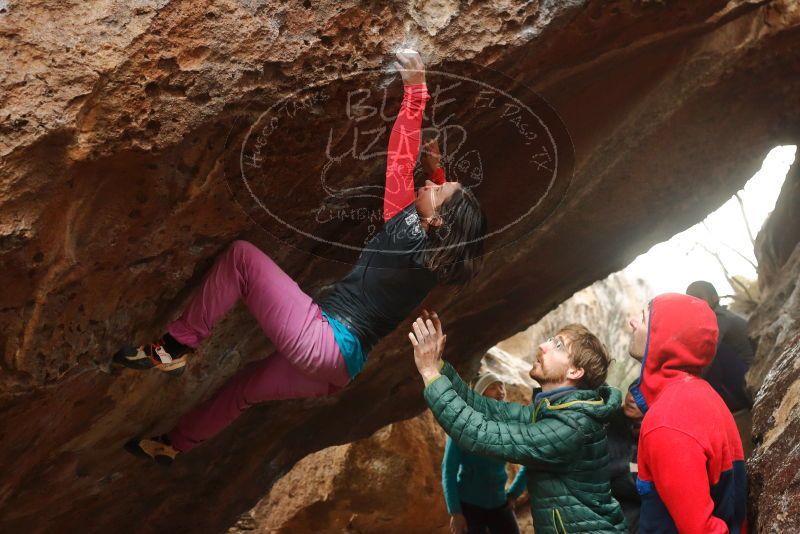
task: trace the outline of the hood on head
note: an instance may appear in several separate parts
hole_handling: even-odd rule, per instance
[[[718,332],[717,320],[713,311],[705,301],[687,295],[670,293],[657,296],[650,302],[647,341],[640,376],[629,389],[641,411],[645,413],[662,391],[670,384],[694,376],[699,376],[703,368],[711,363],[715,355]]]

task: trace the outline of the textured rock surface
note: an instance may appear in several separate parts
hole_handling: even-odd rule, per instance
[[[179,309],[215,254],[237,236],[254,241],[314,295],[347,270],[347,264],[308,256],[311,245],[289,234],[273,240],[233,200],[225,169],[235,159],[248,120],[283,95],[314,82],[342,97],[349,87],[337,77],[354,69],[384,66],[387,53],[401,41],[410,41],[428,57],[430,66],[470,72],[467,62],[490,67],[541,93],[560,114],[575,143],[575,173],[566,198],[536,232],[491,255],[485,276],[461,293],[436,292],[429,300],[450,324],[455,363],[472,362],[496,342],[529,325],[580,288],[620,268],[648,246],[686,228],[728,198],[757,169],[769,148],[800,138],[799,12],[793,0],[676,2],[590,1],[473,4],[423,1],[366,6],[352,2],[305,2],[302,8],[261,1],[0,2],[0,277],[0,411],[0,531],[16,531],[219,532],[257,502],[279,476],[308,453],[369,435],[390,422],[415,415],[423,406],[402,330],[377,347],[357,383],[331,399],[266,405],[252,410],[217,440],[186,456],[168,473],[125,456],[119,449],[128,436],[167,429],[180,414],[208,395],[243,362],[267,354],[256,325],[241,309],[231,315],[191,362],[191,371],[178,382],[159,375],[107,374],[106,357],[123,339],[154,336]],[[289,212],[309,220],[319,202],[305,194],[315,178],[303,159],[309,132],[325,132],[331,120],[324,113],[283,138],[270,188],[285,193]],[[489,146],[498,168],[478,193],[491,217],[530,199],[510,187],[523,158],[478,129],[476,140]],[[343,169],[354,183],[381,182],[376,165]],[[357,237],[345,221],[328,231]]]
[[[375,534],[390,532],[449,534],[449,520],[441,489],[441,464],[445,434],[435,422],[430,412],[426,411],[417,417],[386,426],[368,438],[349,444],[332,447],[307,456],[273,486],[270,493],[228,531],[232,534],[248,532],[278,534],[334,533]],[[522,504],[517,512],[520,524],[527,525],[522,534],[532,533],[528,505]]]
[[[332,447],[307,456],[273,486],[270,492],[250,513],[251,528],[255,526],[255,531],[292,534],[350,532],[359,533],[400,532],[435,532],[444,534],[449,531],[449,520],[441,494],[440,468],[445,436],[428,412],[414,418],[386,426],[368,438],[349,444]]]
[[[753,414],[753,434],[757,447],[748,463],[751,514],[758,533],[800,532],[800,451],[797,444],[800,440],[800,237],[797,226],[786,226],[785,222],[795,220],[800,209],[800,165],[796,161],[788,175],[775,210],[759,235],[760,261],[768,260],[765,273],[759,273],[760,281],[769,280],[769,284],[762,288],[762,301],[749,321],[751,334],[758,338],[759,343],[754,364],[747,376],[749,389],[756,393]]]

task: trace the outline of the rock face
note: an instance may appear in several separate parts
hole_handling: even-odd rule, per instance
[[[229,534],[259,533],[282,534],[331,533],[376,534],[389,532],[425,534],[429,533],[446,534],[450,533],[449,520],[441,487],[441,464],[446,436],[427,410],[417,417],[388,425],[369,437],[349,444],[332,447],[305,457],[274,485],[268,495],[246,514],[229,530]],[[516,510],[523,534],[532,533],[529,507],[524,503]],[[515,469],[510,468],[509,475],[513,476]]]
[[[449,346],[458,365],[474,362],[494,343],[533,323],[578,289],[621,268],[643,249],[693,224],[724,201],[752,175],[770,147],[800,138],[799,12],[794,0],[752,2],[720,0],[679,3],[586,1],[514,3],[411,2],[387,5],[322,1],[289,6],[267,1],[155,1],[83,3],[21,3],[0,1],[0,110],[0,278],[0,411],[0,531],[220,532],[258,501],[293,464],[311,452],[367,436],[391,422],[416,415],[423,405],[402,327],[375,348],[365,371],[351,387],[329,399],[268,404],[251,410],[229,430],[183,459],[168,473],[125,456],[119,448],[130,436],[169,429],[179,415],[209,395],[244,362],[267,355],[269,349],[255,324],[241,308],[229,316],[191,361],[191,369],[179,382],[156,374],[108,373],[108,357],[122,341],[156,336],[179,310],[215,255],[235,238],[248,238],[266,251],[314,296],[347,271],[358,250],[330,248],[302,234],[333,206],[340,217],[327,219],[320,234],[352,244],[362,241],[371,221],[355,222],[359,200],[333,195],[330,205],[311,192],[319,188],[325,140],[341,151],[349,141],[325,135],[347,120],[326,107],[349,99],[354,71],[378,68],[359,80],[381,87],[388,53],[401,43],[419,48],[431,69],[467,76],[486,66],[501,74],[506,94],[532,104],[531,90],[543,96],[559,114],[574,146],[574,160],[560,137],[560,177],[557,197],[529,168],[540,156],[498,134],[498,116],[482,113],[465,86],[451,90],[459,119],[482,156],[455,167],[482,182],[476,192],[494,225],[532,205],[543,210],[495,244],[483,276],[464,291],[435,291],[428,300],[449,325]],[[270,165],[256,186],[257,197],[274,201],[300,232],[262,220],[238,172],[257,159]],[[250,127],[284,96],[308,87],[325,91],[328,101],[307,93],[282,111],[303,116],[273,137],[267,122],[252,139]],[[345,162],[334,169],[345,186],[381,184],[381,159]],[[515,114],[500,118],[524,131]],[[486,179],[471,172],[486,163]],[[397,83],[386,87],[396,105]]]
[[[441,465],[446,435],[428,409],[417,417],[388,425],[367,438],[348,444],[331,447],[305,457],[274,485],[266,496],[229,530],[229,534],[260,533],[280,534],[331,533],[376,534],[388,532],[449,534],[450,528],[441,485]],[[532,381],[519,376],[516,370],[528,365],[526,361],[493,347],[482,360],[481,372],[490,370],[502,378],[507,387],[508,400],[523,403],[530,402]],[[522,501],[516,511],[522,534],[533,533],[528,504]],[[509,466],[510,480],[514,475],[518,466]]]
[[[449,531],[449,519],[442,496],[440,478],[443,447],[445,436],[428,411],[415,418],[386,426],[368,438],[349,444],[328,448],[308,456],[296,464],[291,471],[274,485],[269,494],[249,513],[249,521],[240,519],[238,527],[231,530],[242,532],[242,526],[257,532],[294,534],[336,532],[368,533],[393,532],[425,533],[430,532],[445,534]]]
[[[747,376],[748,387],[756,394],[753,415],[753,436],[757,447],[748,463],[751,516],[756,532],[800,532],[800,486],[798,480],[800,469],[800,453],[797,444],[800,439],[800,238],[798,234],[797,215],[800,211],[800,165],[796,161],[787,177],[776,207],[758,237],[759,279],[768,283],[761,287],[762,301],[749,321],[750,332],[759,342],[753,366]]]

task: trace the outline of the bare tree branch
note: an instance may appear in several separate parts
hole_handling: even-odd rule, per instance
[[[720,244],[724,246],[739,256],[748,263],[749,263],[756,273],[758,272],[758,267],[754,260],[750,258],[740,251],[731,245],[718,238],[714,234],[710,229],[705,221],[703,221],[702,224],[708,233],[717,240]],[[748,222],[744,215],[744,212],[742,211],[744,222],[748,232],[750,238],[752,243],[752,236]]]
[[[724,263],[716,252],[711,250],[702,243],[697,243],[703,250],[714,258],[720,266],[726,279],[732,287],[737,286],[741,288],[747,298],[747,302],[754,305],[758,303],[752,295],[746,285],[729,273]],[[732,298],[736,299],[738,297],[735,296]]]
[[[712,250],[701,242],[696,240],[694,245],[689,253],[699,247],[716,260],[720,267],[726,279],[737,294],[736,288],[741,289],[741,294],[728,295],[733,299],[744,303],[751,306],[757,305],[758,301],[754,298],[746,284],[730,274],[721,258],[718,250],[720,245],[735,253],[749,264],[758,273],[757,259],[749,257],[730,244],[724,242],[713,233],[704,219],[702,225],[706,232],[713,240],[717,242],[717,250]],[[743,200],[737,191],[734,195],[738,203],[740,212],[752,247],[755,248],[755,241],[751,227],[745,211]]]
[[[737,191],[734,195],[739,205],[740,210],[751,244],[755,249],[755,241],[745,210],[743,201],[738,192]]]
[[[735,253],[751,265],[756,272],[758,272],[758,266],[754,261],[738,250],[731,245],[719,239],[720,244],[724,246],[730,250]]]

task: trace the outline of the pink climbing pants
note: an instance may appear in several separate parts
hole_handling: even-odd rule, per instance
[[[320,307],[285,273],[265,254],[252,244],[236,240],[217,260],[180,318],[168,326],[168,332],[178,341],[195,349],[209,334],[214,326],[241,298],[260,325],[263,331],[276,347],[276,352],[243,368],[218,390],[212,397],[183,416],[168,436],[173,446],[180,451],[186,452],[224,429],[251,405],[268,400],[306,398],[326,395],[346,385],[350,379],[331,327],[321,314]]]

